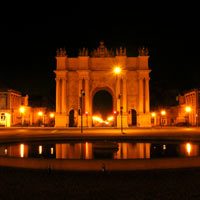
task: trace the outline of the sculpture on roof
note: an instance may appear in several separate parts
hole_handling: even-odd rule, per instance
[[[79,56],[88,56],[88,49],[84,48],[83,49],[79,49]]]
[[[148,48],[146,48],[143,46],[144,47],[140,47],[139,46],[138,51],[139,56],[148,56],[149,54]]]
[[[100,44],[100,46],[96,49],[91,52],[91,56],[94,57],[113,57],[114,56],[114,52],[111,50],[113,49],[109,50],[105,47],[104,42],[101,41]]]
[[[65,48],[59,48],[61,49],[57,49],[57,55],[58,57],[62,57],[66,56],[66,52]]]

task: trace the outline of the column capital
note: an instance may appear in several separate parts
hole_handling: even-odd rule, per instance
[[[67,77],[61,77],[62,80],[67,80]]]

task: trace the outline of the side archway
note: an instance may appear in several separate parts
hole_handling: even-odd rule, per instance
[[[137,115],[136,110],[132,109],[131,112],[132,122],[132,126],[136,126],[137,124]]]
[[[74,127],[75,123],[74,122],[74,110],[71,110],[69,113],[69,127]]]

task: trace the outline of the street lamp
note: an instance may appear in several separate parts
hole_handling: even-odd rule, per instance
[[[120,107],[119,108],[121,100],[120,88],[120,84],[118,78],[118,76],[121,72],[121,68],[118,66],[116,66],[113,71],[114,71],[114,73],[116,76],[116,107],[118,112],[120,108],[121,120],[121,131],[123,135],[122,117],[123,113],[121,112],[123,112],[123,108],[122,106]]]
[[[55,114],[54,113],[50,113],[49,116],[50,117],[49,126],[53,126],[54,122]]]
[[[23,127],[24,124],[24,117],[25,109],[22,105],[19,109],[19,110],[21,114],[21,123]]]
[[[80,102],[80,107],[81,121],[81,134],[83,134],[83,96],[85,96],[85,93],[83,89],[81,89],[81,93]]]
[[[189,128],[189,114],[191,111],[192,110],[190,106],[186,106],[185,110],[187,114],[187,118],[188,126]]]
[[[114,68],[114,73],[116,74],[120,74],[121,72],[121,68],[117,66]]]
[[[42,124],[44,124],[44,115],[42,111],[39,111],[38,113],[38,117],[39,115],[42,119]]]
[[[162,116],[165,116],[166,115],[166,111],[164,110],[162,110],[161,112],[160,123],[162,128]]]
[[[85,113],[87,120],[87,124],[86,122],[88,128],[88,112],[86,110]]]
[[[50,113],[50,116],[49,114],[50,118],[54,118],[55,114],[54,116],[54,113]]]
[[[152,114],[151,112],[152,119],[151,120],[151,124],[155,125],[155,121],[156,113],[154,111]]]

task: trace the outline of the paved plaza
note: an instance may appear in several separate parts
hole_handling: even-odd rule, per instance
[[[80,128],[48,128],[32,127],[30,128],[0,128],[0,142],[18,141],[51,140],[90,140],[94,139],[105,140],[119,140],[121,139],[126,140],[130,139],[147,140],[177,140],[200,141],[200,127],[165,127],[143,128],[131,128],[123,129],[123,134],[121,129],[111,128],[84,128],[82,134]]]

